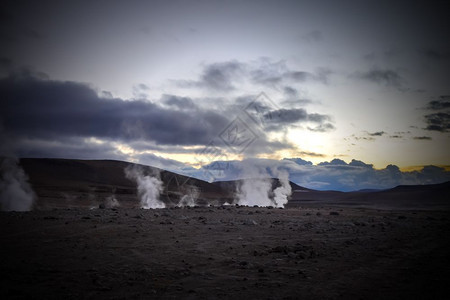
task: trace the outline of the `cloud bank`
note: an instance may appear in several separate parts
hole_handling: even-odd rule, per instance
[[[276,177],[277,174],[273,173],[273,170],[283,170],[287,172],[291,181],[307,188],[322,190],[328,190],[351,191],[363,189],[386,189],[401,185],[442,183],[450,180],[450,172],[444,168],[430,165],[418,171],[401,171],[399,167],[394,165],[389,165],[382,169],[376,169],[370,164],[354,159],[349,163],[339,159],[335,159],[314,165],[309,161],[299,158],[287,158],[282,160],[254,159],[243,161],[236,161],[217,163],[203,167],[209,172],[215,175],[216,180],[231,180],[239,178],[245,178],[246,172],[246,165],[251,164],[267,173],[271,177]],[[194,176],[203,174],[197,171]]]
[[[286,141],[269,139],[268,132],[282,132],[290,126],[301,126],[312,131],[328,131],[334,129],[330,115],[311,113],[303,108],[282,109],[257,101],[251,102],[255,96],[240,97],[219,107],[204,104],[204,100],[198,101],[189,97],[166,94],[156,101],[140,98],[128,100],[114,97],[109,93],[100,93],[85,83],[52,80],[26,71],[12,73],[0,79],[0,119],[8,133],[12,136],[19,156],[38,157],[101,158],[123,159],[127,161],[127,153],[135,153],[135,159],[139,159],[143,151],[156,151],[162,153],[195,153],[192,147],[205,147],[213,141],[223,137],[224,130],[229,129],[238,114],[246,127],[255,127],[255,143],[247,149],[250,156],[270,150],[290,149],[295,146]],[[224,73],[234,72],[241,67],[237,64],[213,65],[207,68],[209,73]],[[248,115],[251,109],[257,109],[266,126],[264,131]],[[224,151],[231,150],[223,142],[219,147]],[[249,101],[254,106],[248,107]]]

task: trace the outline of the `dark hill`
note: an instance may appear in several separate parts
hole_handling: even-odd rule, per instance
[[[370,191],[365,190],[352,192],[320,191],[294,192],[287,206],[295,206],[308,204],[327,205],[353,206],[360,207],[367,207],[385,209],[450,209],[450,182],[440,183],[442,184],[420,185],[403,185],[395,187],[391,189]]]
[[[228,191],[210,183],[157,168],[120,161],[108,160],[90,160],[25,158],[20,160],[21,165],[29,177],[30,182],[38,197],[37,208],[56,207],[95,207],[113,197],[124,207],[139,207],[136,183],[125,176],[125,168],[140,167],[146,175],[157,173],[164,184],[164,189],[160,197],[169,206],[176,205],[182,196],[188,193],[197,195],[197,205],[216,204],[233,201]]]

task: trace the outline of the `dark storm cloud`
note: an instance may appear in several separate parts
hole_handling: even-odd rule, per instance
[[[412,138],[415,140],[432,140],[432,138],[428,136],[416,136]]]
[[[376,136],[377,137],[383,136],[389,133],[382,131],[371,132],[365,131],[364,130],[364,135],[360,136],[356,136],[355,134],[351,135],[352,138],[358,141],[361,140],[372,141],[376,140]],[[402,136],[398,134],[397,135],[393,135],[389,137],[391,138],[401,138]]]
[[[188,97],[181,97],[173,95],[163,95],[162,100],[163,103],[169,106],[178,108],[183,110],[188,109],[196,109],[197,107],[192,99]]]
[[[296,124],[303,123],[314,123],[318,125],[315,127],[306,127],[311,131],[325,132],[334,129],[333,125],[327,122],[331,120],[331,116],[315,113],[308,113],[303,107],[298,109],[281,109],[269,111],[265,113],[264,117],[267,123],[267,129],[272,130],[280,130],[283,126]]]
[[[351,76],[358,78],[371,82],[377,83],[378,84],[396,88],[401,89],[402,87],[403,78],[399,74],[399,73],[393,70],[389,69],[374,69],[364,72],[356,72]]]
[[[425,115],[425,120],[427,124],[427,127],[423,129],[425,129],[431,131],[446,132],[450,131],[450,113],[444,112],[438,112],[440,113],[436,113]]]
[[[434,111],[438,111],[438,112],[430,114],[425,115],[424,118],[427,125],[424,129],[431,131],[436,131],[444,133],[450,131],[450,96],[446,95],[441,95],[437,100],[433,100],[428,103],[425,109]]]
[[[84,84],[73,82],[63,82],[37,78],[27,73],[20,73],[0,80],[0,118],[9,134],[14,137],[14,144],[18,154],[24,157],[61,157],[86,158],[105,158],[123,160],[137,159],[143,162],[160,161],[153,156],[144,156],[148,152],[169,153],[181,153],[193,155],[201,153],[200,148],[208,146],[212,141],[216,141],[219,153],[224,153],[231,149],[218,136],[230,124],[228,118],[234,114],[227,111],[215,111],[204,109],[196,104],[191,98],[172,95],[163,95],[158,104],[145,100],[124,100],[119,98],[103,97],[101,93]],[[260,132],[253,143],[245,149],[245,155],[255,155],[283,149],[296,149],[295,145],[283,140],[269,140],[264,132]],[[124,143],[128,149],[122,148]]]
[[[208,88],[216,90],[220,90],[225,91],[234,89],[233,82],[236,78],[243,67],[241,63],[234,61],[229,62],[209,64],[203,71],[201,78],[200,84]]]
[[[450,109],[450,95],[442,95],[444,96],[440,96],[438,100],[434,100],[429,102],[426,108],[430,110],[439,110]]]
[[[387,132],[381,131],[377,131],[379,132],[369,133],[368,131],[368,135],[371,136],[382,136]]]
[[[298,122],[302,122],[308,121],[308,114],[305,109],[279,109],[279,110],[267,112],[264,117],[269,121],[273,123],[280,124],[290,124]]]
[[[205,88],[211,90],[215,90],[223,92],[230,91],[235,89],[235,82],[240,80],[244,76],[245,76],[244,72],[245,64],[235,61],[227,61],[218,63],[208,64],[204,66],[201,74],[198,80],[171,80],[178,86],[184,88],[190,88],[194,87],[201,88]]]
[[[161,144],[180,145],[203,145],[209,142],[228,122],[225,117],[215,112],[207,110],[198,110],[195,115],[179,110],[168,109],[148,101],[126,101],[117,98],[111,99],[100,98],[94,90],[83,84],[72,82],[66,82],[38,79],[32,76],[31,75],[11,76],[0,80],[0,115],[7,131],[23,138],[58,139],[62,137],[72,136],[77,137],[92,137],[130,140],[143,139],[151,140]]]

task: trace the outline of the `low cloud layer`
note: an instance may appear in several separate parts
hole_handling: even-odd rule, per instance
[[[393,165],[389,165],[382,169],[375,169],[372,164],[368,164],[354,159],[349,163],[339,159],[333,159],[332,161],[324,162],[314,165],[309,161],[299,158],[290,158],[282,160],[253,159],[242,162],[238,161],[218,163],[205,167],[210,173],[215,175],[217,180],[228,180],[245,177],[245,170],[244,166],[250,163],[270,175],[276,177],[270,171],[276,169],[287,171],[291,181],[308,188],[323,190],[328,190],[351,191],[363,189],[385,189],[394,187],[398,185],[425,184],[429,184],[440,183],[450,181],[450,171],[446,171],[445,168],[429,165],[418,171],[405,172],[400,170],[398,166]]]

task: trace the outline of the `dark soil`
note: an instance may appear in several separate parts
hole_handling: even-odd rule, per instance
[[[20,213],[10,212],[0,213],[0,299],[230,299],[448,299],[450,290],[450,211],[395,211],[368,209],[305,206],[288,209],[277,209],[224,206],[214,207],[150,210],[117,208],[109,209],[66,209]]]

